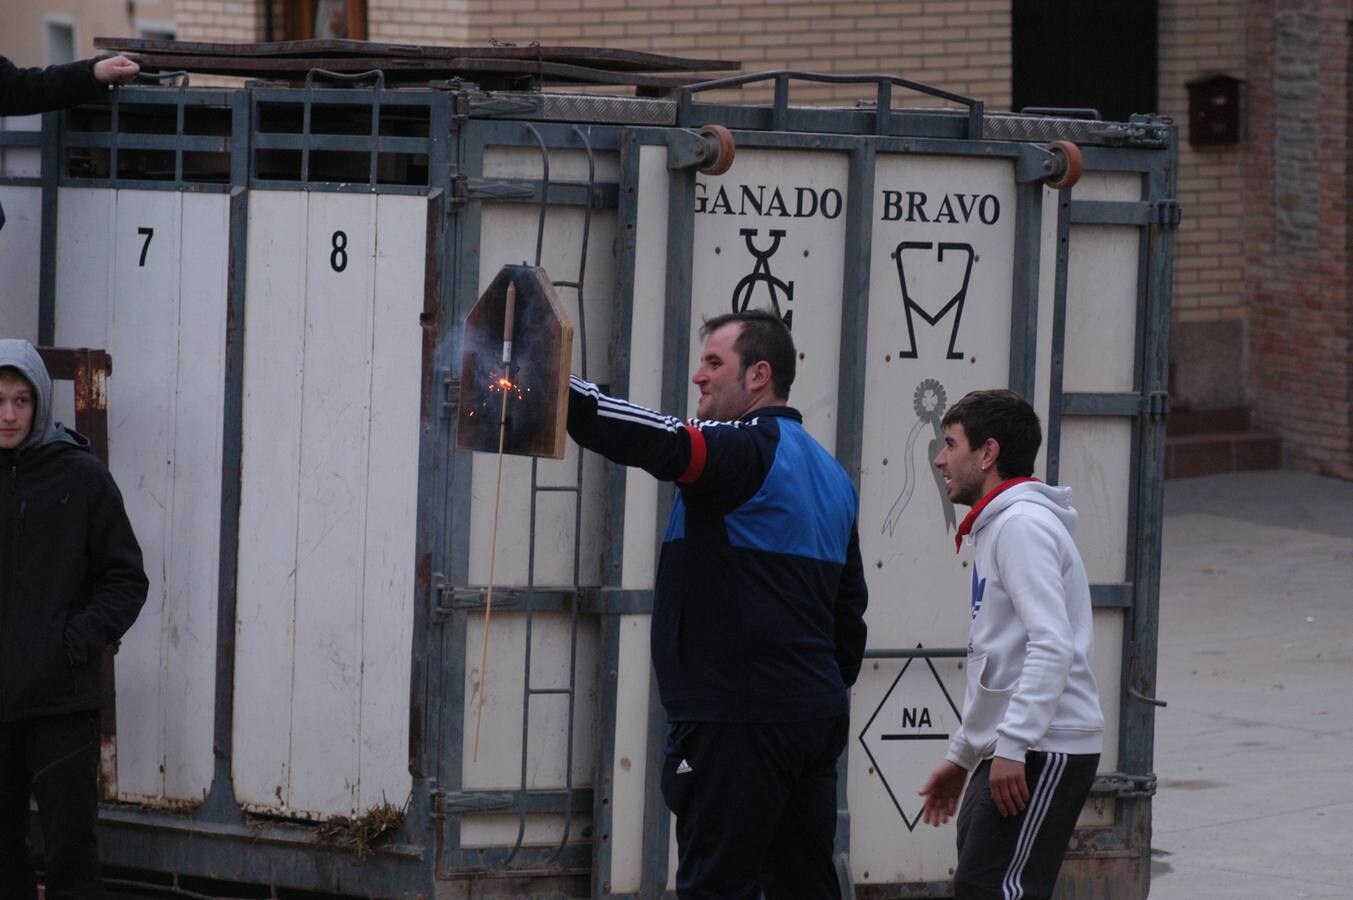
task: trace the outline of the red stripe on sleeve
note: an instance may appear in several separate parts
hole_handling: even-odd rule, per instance
[[[687,468],[676,481],[681,484],[690,484],[696,481],[702,473],[707,459],[707,444],[702,432],[698,428],[688,425],[684,425],[690,440],[690,458]]]

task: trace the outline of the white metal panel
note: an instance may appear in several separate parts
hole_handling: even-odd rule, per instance
[[[954,556],[954,528],[966,510],[950,506],[931,465],[940,434],[938,422],[944,410],[968,391],[1008,384],[1016,197],[1010,161],[880,155],[876,170],[862,449],[860,540],[870,588],[870,647],[965,646],[968,624],[968,552]],[[878,803],[879,778],[869,775],[870,761],[858,739],[851,744],[849,797],[853,811],[851,862],[857,882],[885,882],[905,871],[907,881],[946,880],[953,859],[951,831],[907,826],[919,803],[915,793],[944,752],[936,740],[929,765],[917,760],[913,772],[900,771],[889,780],[902,809]],[[880,710],[887,686],[868,676],[853,691],[852,720],[856,734]]]
[[[870,884],[914,881],[926,877],[944,881],[954,863],[954,838],[951,829],[935,829],[920,822],[922,799],[916,794],[932,770],[939,765],[947,748],[947,737],[959,723],[965,682],[962,659],[945,658],[932,660],[867,660],[853,689],[854,703],[851,722],[849,789],[853,847],[863,845],[862,858],[857,862],[852,848],[852,865],[857,880]],[[965,597],[950,595],[956,606]]]
[[[522,846],[536,848],[556,846],[562,841],[570,845],[589,841],[592,823],[591,810],[585,810],[574,814],[569,821],[563,814],[528,814],[522,836]],[[460,819],[460,847],[469,849],[511,846],[515,844],[522,826],[518,816],[510,814],[467,814]]]
[[[482,717],[478,760],[474,758],[474,724],[478,700],[480,651],[483,637],[482,616],[471,616],[467,625],[466,642],[468,661],[464,698],[466,717],[463,750],[463,786],[467,789],[510,789],[520,787],[524,750],[527,788],[559,788],[564,786],[568,745],[567,698],[562,695],[533,696],[525,743],[523,732],[523,693],[526,676],[526,615],[519,611],[498,610],[492,617],[486,698]],[[595,617],[578,620],[574,717],[572,782],[575,787],[591,784],[595,757],[596,669],[598,627]],[[530,658],[531,684],[534,689],[561,688],[569,683],[571,621],[565,613],[536,612],[531,623],[532,654]]]
[[[385,195],[377,198],[375,289],[369,454],[363,606],[358,809],[367,809],[386,800],[399,806],[411,788],[408,760],[409,706],[413,632],[422,330],[418,317],[423,309],[428,202],[425,198]]]
[[[1143,181],[1144,177],[1141,173],[1102,171],[1085,171],[1074,188],[1075,199],[1080,200],[1134,202],[1142,200]]]
[[[517,178],[540,179],[544,176],[541,154],[537,147],[494,145],[485,148],[483,159],[483,175],[487,178]],[[562,182],[586,183],[590,174],[586,150],[556,148],[549,149],[549,174],[552,185]],[[595,181],[599,183],[616,183],[620,179],[619,154],[614,151],[594,151]]]
[[[1072,503],[1080,515],[1073,536],[1080,551],[1091,583],[1115,583],[1125,581],[1132,454],[1132,421],[1125,419],[1090,417],[1066,417],[1062,423],[1060,481],[1073,489]]]
[[[499,506],[494,587],[526,585],[534,551],[534,580],[540,586],[575,584],[576,513],[581,501],[585,535],[602,519],[605,494],[601,466],[596,460],[584,465],[585,494],[542,493],[535,502],[534,541],[531,545],[532,522],[531,475],[534,464],[539,486],[571,486],[577,483],[577,447],[569,446],[563,460],[538,460],[513,456],[503,458],[500,488],[496,454],[475,453],[472,467],[469,583],[488,583],[495,494]],[[493,615],[478,762],[474,762],[474,719],[479,703],[482,618],[472,617],[465,650],[468,661],[465,686],[467,722],[464,738],[464,784],[468,786],[515,786],[520,778],[524,653],[524,617],[500,610]],[[610,309],[615,283],[614,259],[615,213],[594,212],[590,225],[583,298],[587,322],[589,376],[601,380],[608,375]],[[503,265],[535,260],[539,207],[485,203],[481,221],[481,244],[495,251],[481,255],[480,291],[487,287]],[[569,743],[558,735],[566,710],[561,701],[538,697],[532,701],[528,771],[533,784],[562,783],[563,762]],[[584,231],[584,212],[575,208],[552,207],[547,210],[541,264],[550,277],[564,281],[578,281]],[[538,615],[533,626],[538,638],[551,638],[532,656],[533,684],[539,688],[540,678],[569,671],[568,622]],[[589,779],[595,755],[593,686],[578,692],[573,750],[578,776]],[[600,576],[600,543],[583,539],[577,577],[595,582]],[[574,368],[579,364],[583,335],[577,334],[579,292],[563,286],[556,292],[575,325]],[[582,685],[595,668],[595,642],[585,645],[581,633],[576,665]],[[522,169],[518,174],[539,177],[539,169]],[[545,734],[554,734],[556,739],[542,742]]]
[[[61,188],[58,193],[58,218],[57,257],[62,263],[56,267],[55,339],[59,346],[107,347],[110,311],[108,302],[113,286],[114,243],[109,236],[115,225],[115,191],[89,188]]]
[[[0,150],[0,176],[11,177],[41,177],[41,147],[7,147]],[[42,128],[42,114],[0,117],[0,131],[19,132],[40,132]]]
[[[233,783],[237,799],[248,808],[282,809],[289,783],[293,662],[295,633],[296,544],[299,491],[307,239],[306,221],[307,199],[304,193],[258,191],[250,193],[245,310],[247,337],[244,344],[242,465],[238,562],[233,744]]]
[[[641,148],[635,230],[635,272],[632,296],[628,400],[656,410],[662,406],[663,355],[668,255],[668,210],[671,180],[666,168],[667,148],[647,145]],[[626,526],[623,536],[621,586],[627,589],[651,589],[655,575],[657,544],[656,527],[659,486],[656,480],[643,471],[631,468],[625,472]]]
[[[54,312],[54,341],[57,346],[101,348],[107,349],[110,310],[109,299],[112,295],[114,248],[110,237],[114,224],[115,190],[87,188],[61,188],[58,193],[58,214],[57,257],[62,263],[56,267],[56,304]],[[74,425],[74,397],[61,392],[54,402],[54,416],[59,422]]]
[[[165,717],[163,795],[170,800],[201,800],[209,790],[214,770],[213,738],[215,701],[226,313],[229,249],[229,199],[227,195],[185,193],[181,195],[181,248],[179,256],[179,308],[173,442],[173,503],[167,569],[164,644]]]
[[[615,283],[615,268],[611,250],[615,232],[615,213],[594,213],[588,245],[584,301],[587,320],[589,376],[604,381],[608,374],[610,311]],[[527,580],[531,474],[532,460],[511,455],[503,460],[495,578],[496,585],[524,585]],[[480,290],[486,289],[503,265],[534,261],[539,207],[508,204],[485,204],[482,212],[481,243],[495,252],[481,254]],[[544,502],[537,508],[536,584],[571,584],[575,527],[573,495],[562,495],[568,502]],[[494,500],[498,483],[497,454],[477,453],[473,458],[469,580],[473,584],[487,584]],[[547,210],[541,265],[549,276],[564,281],[577,281],[585,218],[579,209],[552,207]],[[576,483],[576,458],[571,451],[564,461],[539,460],[538,484],[558,486]],[[583,541],[583,571],[599,572],[599,544]],[[577,326],[577,291],[560,287],[557,294]],[[576,367],[582,337],[575,332],[574,363]]]
[[[615,893],[638,891],[642,880],[645,793],[648,779],[648,727],[651,691],[650,614],[621,616],[616,681],[616,716],[614,724],[614,759],[612,767],[611,886]],[[666,168],[667,148],[643,145],[639,151],[630,345],[629,400],[651,408],[661,407],[668,251],[668,209],[671,180]],[[625,524],[621,553],[621,588],[651,591],[656,576],[658,491],[669,490],[641,469],[630,468],[625,471]]]
[[[41,245],[41,188],[0,185],[0,204],[3,208],[5,221],[0,231],[0,296],[0,334],[7,338],[23,338],[35,344],[38,339]]]
[[[1138,273],[1140,230],[1137,226],[1076,225],[1071,229],[1069,254],[1063,384],[1064,390],[1074,392],[1131,392],[1134,388],[1138,310]]]
[[[368,431],[370,420],[372,314],[375,228],[375,196],[311,193],[307,221],[305,348],[303,358],[299,500],[296,545],[296,634],[294,654],[289,805],[295,811],[348,814],[355,811],[358,778],[357,743],[361,669],[361,595],[364,576]]]
[[[149,585],[148,599],[115,660],[120,719],[139,726],[119,729],[119,795],[137,798],[162,796],[166,729],[165,638],[169,566],[172,558],[174,493],[173,446],[179,324],[181,195],[173,192],[117,191],[112,230],[114,283],[109,298],[109,332],[106,346],[114,362],[114,375],[108,382],[108,444],[111,473],[123,488],[127,511],[141,546]]]
[[[805,427],[830,451],[835,448],[846,222],[849,155],[842,153],[742,149],[734,166],[721,177],[696,177],[695,221],[692,251],[692,332],[689,373],[697,371],[703,342],[698,333],[701,320],[738,309],[777,308],[782,316],[789,315],[799,358],[790,403],[803,413]],[[689,385],[688,412],[694,416],[700,390]]]
[[[1121,665],[1124,628],[1124,610],[1110,608],[1094,610],[1094,648],[1093,669],[1099,691],[1101,708],[1105,721],[1104,744],[1098,768],[1099,772],[1112,772],[1118,768],[1118,744],[1120,732]]]
[[[1035,476],[1042,478],[1046,476],[1047,434],[1049,425],[1050,377],[1052,350],[1052,339],[1057,257],[1057,218],[1061,204],[1069,201],[1069,196],[1064,199],[1060,192],[1043,187],[1041,191],[1041,222],[1040,232],[1038,302],[1034,396],[1029,398],[1043,425],[1045,439],[1039,449],[1035,462]]]

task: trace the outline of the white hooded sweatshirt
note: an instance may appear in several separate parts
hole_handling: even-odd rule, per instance
[[[975,545],[972,579],[972,612],[962,724],[950,740],[946,759],[968,770],[992,755],[1023,762],[1028,750],[1083,754],[1101,753],[1104,722],[1092,669],[1093,621],[1088,578],[1071,534],[1078,516],[1070,504],[1071,489],[1028,480],[997,493],[977,515],[968,540]]]

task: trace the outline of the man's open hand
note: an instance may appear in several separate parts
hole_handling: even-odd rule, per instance
[[[966,770],[946,759],[932,774],[918,794],[925,797],[923,812],[923,821],[936,827],[945,824],[955,814],[968,774]]]

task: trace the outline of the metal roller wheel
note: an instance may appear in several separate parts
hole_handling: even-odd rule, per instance
[[[709,142],[714,152],[699,168],[700,173],[716,176],[725,173],[731,166],[734,160],[736,149],[733,137],[729,129],[721,125],[711,124],[699,128],[698,134]]]
[[[1047,186],[1053,189],[1058,190],[1069,188],[1075,185],[1079,181],[1083,171],[1083,156],[1079,147],[1073,142],[1064,140],[1052,141],[1048,146],[1049,151],[1061,159],[1062,163],[1059,167],[1060,175],[1055,178],[1049,178],[1046,182]]]

